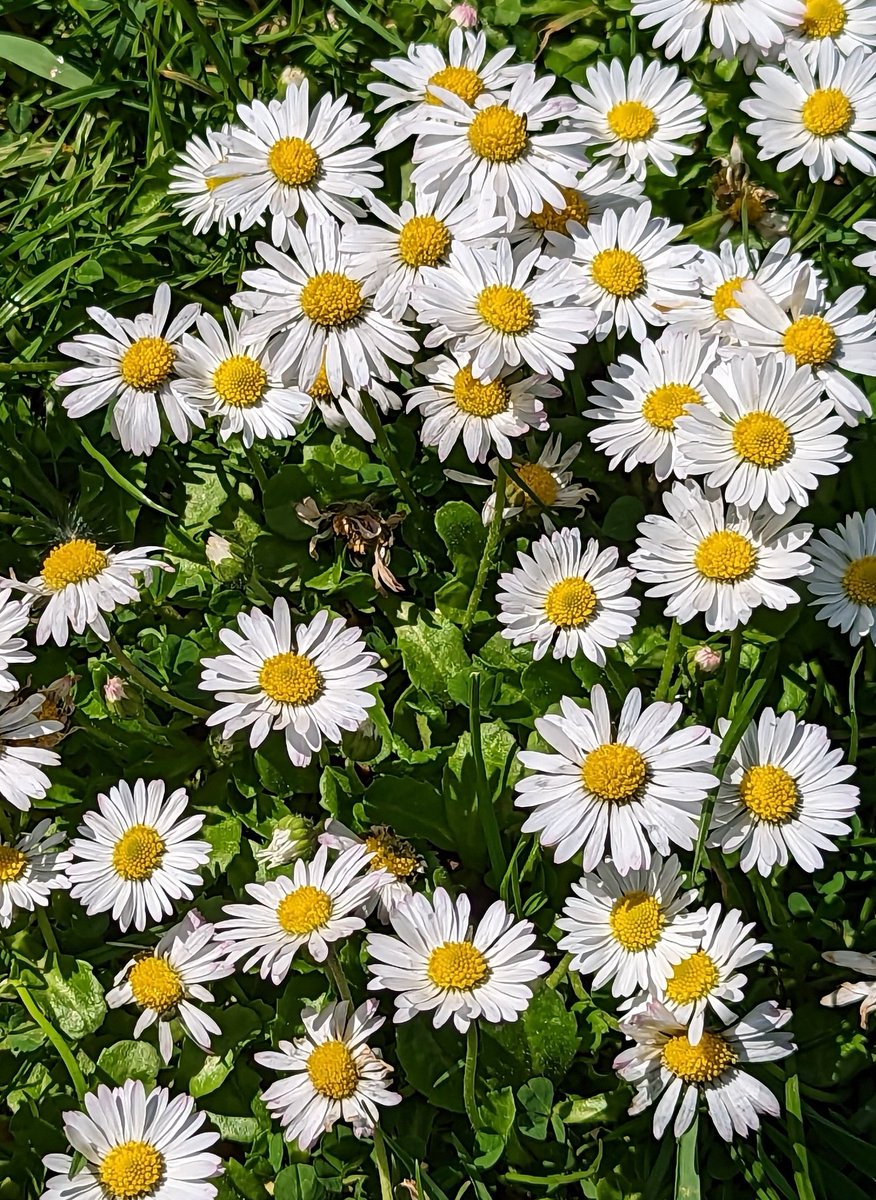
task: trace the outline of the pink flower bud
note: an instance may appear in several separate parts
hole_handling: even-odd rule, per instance
[[[693,657],[694,662],[697,668],[704,673],[711,674],[718,670],[722,660],[722,654],[706,644],[697,649]]]
[[[120,703],[127,698],[127,693],[124,680],[117,676],[109,676],[104,685],[104,697],[107,703]]]
[[[461,3],[453,6],[448,14],[451,20],[461,28],[466,29],[473,29],[478,25],[479,19],[477,10],[473,5],[466,3]]]

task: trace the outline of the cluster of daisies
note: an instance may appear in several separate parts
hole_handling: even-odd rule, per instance
[[[239,105],[235,123],[190,140],[169,189],[195,234],[265,227],[269,237],[220,320],[191,304],[174,315],[168,287],[156,290],[152,311],[130,319],[90,308],[96,327],[60,345],[79,364],[56,379],[72,419],[106,408],[109,432],[133,455],[151,455],[167,431],[183,443],[216,420],[220,438],[254,442],[305,436],[312,420],[373,440],[404,403],[442,463],[453,455],[487,471],[446,473],[470,487],[486,486],[485,524],[540,511],[546,530],[497,582],[502,633],[538,658],[584,656],[599,666],[632,635],[638,616],[637,582],[680,624],[701,616],[712,632],[737,630],[759,605],[781,610],[801,599],[792,581],[804,578],[820,615],[856,643],[876,636],[876,513],[854,514],[818,539],[796,516],[820,481],[848,461],[846,431],[871,411],[852,374],[875,374],[876,315],[860,311],[861,286],[830,302],[820,273],[782,238],[764,255],[725,243],[717,254],[677,241],[681,229],[653,213],[644,191],[648,170],[673,175],[704,129],[705,106],[676,67],[638,59],[595,64],[569,96],[506,49],[489,57],[485,37],[453,30],[447,54],[429,44],[374,64],[383,122],[371,147],[367,123],[344,97],[310,100],[307,80],[290,79],[283,99]],[[584,705],[570,698],[535,724],[544,749],[523,750],[516,800],[528,832],[561,863],[580,856],[582,873],[557,920],[569,966],[612,988],[629,1042],[615,1067],[637,1090],[632,1112],[655,1103],[654,1132],[686,1130],[702,1095],[720,1135],[748,1134],[778,1102],[745,1067],[791,1054],[790,1013],[767,1001],[743,1014],[747,967],[771,951],[737,910],[698,907],[674,850],[692,851],[704,827],[706,853],[739,853],[741,869],[765,876],[792,861],[813,872],[849,830],[859,793],[825,729],[765,709],[719,768],[720,735],[685,720],[682,706],[629,693],[615,722],[599,685]],[[468,896],[415,889],[423,865],[414,848],[382,827],[361,836],[332,820],[310,860],[292,840],[269,847],[270,873],[212,925],[194,909],[120,970],[108,1004],[137,1008],[136,1038],[154,1026],[165,1063],[181,1030],[205,1051],[219,1032],[210,984],[251,968],[278,988],[303,953],[343,982],[333,943],[364,936],[372,992],[394,994],[396,1022],[427,1012],[436,1026],[516,1020],[549,967],[533,926],[497,901],[474,923]],[[839,166],[876,174],[876,5],[870,0],[633,0],[633,15],[668,57],[692,58],[704,40],[754,73],[750,131],[782,170],[804,163],[813,180],[831,179]],[[124,779],[99,797],[68,846],[47,819],[0,847],[0,923],[47,905],[55,888],[128,931],[165,923],[193,901],[210,852],[185,790]],[[217,703],[207,722],[258,747],[277,730],[297,767],[363,724],[387,675],[360,630],[325,610],[299,622],[283,599],[251,609],[218,635],[226,652],[204,660],[200,685]],[[112,639],[106,616],[137,598],[155,570],[172,570],[153,545],[122,552],[80,535],[53,547],[32,580],[5,579],[0,595],[0,797],[23,813],[46,796],[63,726],[43,692],[21,699],[11,666],[34,661],[21,634],[37,613],[36,642],[65,645],[71,632]],[[46,1196],[58,1200],[155,1196],[222,1170],[191,1099],[131,1082],[86,1096],[86,1113],[68,1113],[65,1130],[83,1164],[52,1154]],[[355,1007],[339,983],[341,999],[301,1013],[303,1036],[255,1057],[279,1076],[262,1098],[289,1138],[305,1149],[341,1119],[360,1137],[374,1133],[380,1108],[401,1101],[373,1037],[383,1025],[376,996]],[[579,448],[550,435],[537,459],[520,451],[520,438],[550,430],[550,410],[578,347],[602,343],[608,371],[589,398],[590,440],[619,469],[648,465],[666,488],[662,513],[645,517],[629,564],[574,528],[555,529],[550,513],[578,514],[592,493],[573,478]],[[413,138],[410,195],[395,209],[378,199],[381,152]],[[638,351],[612,360],[615,339],[631,333]]]

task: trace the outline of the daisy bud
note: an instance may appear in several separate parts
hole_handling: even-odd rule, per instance
[[[460,3],[451,8],[448,15],[451,20],[459,27],[465,29],[473,29],[478,25],[479,21],[478,13],[476,9],[473,5],[465,3]]]
[[[305,72],[300,68],[291,66],[287,66],[281,73],[278,80],[280,97],[284,94],[286,89],[291,85],[297,86],[305,81],[307,77]]]
[[[342,749],[347,758],[355,762],[367,762],[375,758],[380,751],[382,744],[382,740],[374,723],[370,718],[366,718],[356,730],[349,733],[345,731],[342,735],[341,743]]]
[[[240,575],[242,566],[229,541],[220,535],[211,532],[207,540],[205,553],[216,577],[223,582],[231,582]]]
[[[253,853],[257,863],[265,869],[272,869],[286,865],[309,854],[313,845],[313,827],[311,822],[299,815],[283,818],[274,830],[269,843],[265,846],[253,846]]]
[[[117,704],[128,698],[128,694],[124,682],[121,677],[115,676],[109,676],[104,685],[104,698],[108,704]]]
[[[142,713],[142,699],[138,689],[118,676],[109,676],[104,683],[103,691],[105,702],[113,716],[123,719],[133,719]]]
[[[706,644],[698,648],[693,656],[693,662],[697,669],[706,674],[712,674],[718,670],[722,660],[722,654]]]

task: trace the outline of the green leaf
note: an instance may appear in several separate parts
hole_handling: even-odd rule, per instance
[[[603,523],[602,532],[605,537],[620,541],[629,541],[635,536],[638,525],[644,515],[644,509],[640,500],[633,496],[622,496],[613,502],[607,512]]]
[[[129,1040],[119,1042],[102,1050],[98,1059],[97,1066],[113,1083],[120,1085],[128,1079],[140,1080],[145,1084],[151,1086],[157,1079],[161,1066],[161,1060],[157,1049],[148,1042]]]
[[[558,990],[543,987],[534,996],[524,1015],[516,1022],[495,1026],[484,1024],[482,1028],[484,1069],[501,1085],[521,1085],[533,1076],[543,1076],[556,1083],[565,1075],[571,1065],[580,1044],[575,1015],[567,1011]]]
[[[480,516],[471,505],[458,501],[450,501],[442,506],[435,515],[435,528],[447,548],[456,578],[468,584],[474,581],[486,540],[486,531]]]
[[[228,817],[215,822],[206,824],[202,829],[203,838],[210,844],[210,861],[219,873],[226,871],[236,855],[240,852],[242,827],[240,821],[234,817]]]
[[[317,1176],[313,1167],[305,1164],[296,1164],[280,1171],[274,1182],[274,1200],[320,1200],[326,1193]]]
[[[383,775],[376,778],[363,796],[363,809],[367,822],[374,824],[389,824],[402,836],[415,839],[423,837],[442,849],[455,849],[454,838],[448,825],[443,795],[431,784],[414,778]]]
[[[464,1044],[460,1036],[451,1025],[437,1029],[432,1026],[429,1015],[425,1014],[397,1027],[396,1038],[396,1051],[407,1082],[424,1095],[435,1107],[457,1112],[464,1112],[463,1087],[463,1070]]]
[[[107,1009],[103,991],[89,963],[61,957],[45,976],[46,989],[45,994],[46,1005],[59,1028],[69,1038],[78,1039],[96,1031],[103,1022]]]
[[[232,1157],[228,1157],[225,1162],[225,1168],[232,1182],[245,1200],[267,1200],[269,1194],[264,1184],[249,1169]]]
[[[397,639],[406,670],[413,684],[434,698],[445,703],[449,701],[448,680],[455,674],[470,667],[470,661],[463,647],[463,638],[460,630],[444,618],[436,615],[428,618],[421,614],[415,624],[401,625],[397,630]]]
[[[88,86],[92,81],[91,77],[70,64],[65,63],[63,56],[57,55],[46,46],[30,38],[9,34],[0,34],[0,58],[67,89],[76,89]]]

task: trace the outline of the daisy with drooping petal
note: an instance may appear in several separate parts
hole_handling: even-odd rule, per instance
[[[217,1187],[208,1181],[223,1173],[221,1157],[208,1151],[219,1139],[219,1133],[204,1128],[205,1116],[196,1110],[193,1098],[185,1094],[174,1095],[166,1088],[157,1085],[148,1094],[142,1081],[129,1079],[121,1087],[111,1088],[101,1085],[84,1096],[84,1113],[77,1110],[64,1112],[64,1132],[76,1156],[49,1153],[43,1160],[49,1175],[41,1200],[179,1200],[183,1195],[191,1200],[209,1200],[217,1194]]]
[[[278,350],[272,345],[274,371],[295,373],[300,390],[308,392],[323,372],[332,395],[338,396],[344,387],[365,388],[373,378],[390,381],[395,376],[389,363],[410,363],[418,344],[405,326],[379,311],[373,303],[373,282],[352,271],[349,255],[340,249],[341,227],[331,218],[309,217],[305,231],[293,224],[288,233],[293,258],[262,242],[256,248],[268,267],[243,272],[243,282],[255,290],[236,293],[232,302],[248,314],[247,334],[258,338],[277,335]]]
[[[518,218],[543,209],[545,203],[561,210],[567,202],[561,188],[573,188],[587,163],[579,132],[568,127],[546,130],[544,126],[576,108],[570,97],[548,95],[556,81],[552,74],[536,75],[533,65],[521,66],[506,98],[484,93],[470,104],[449,91],[441,92],[441,106],[412,118],[411,127],[417,138],[413,154],[412,186],[425,191],[444,191],[460,178],[466,182],[465,194],[475,199],[483,216],[501,215],[509,232]]]
[[[616,1057],[614,1066],[620,1077],[636,1086],[636,1095],[628,1112],[636,1116],[658,1100],[653,1123],[654,1137],[661,1137],[674,1116],[674,1137],[680,1137],[694,1120],[700,1095],[704,1098],[713,1124],[722,1138],[730,1142],[735,1133],[744,1136],[760,1127],[760,1114],[778,1116],[781,1107],[770,1089],[741,1068],[746,1064],[780,1060],[796,1050],[791,1033],[780,1031],[793,1015],[771,1001],[760,1004],[739,1021],[720,1031],[705,1030],[694,1045],[687,1031],[660,1002],[652,1001],[644,1012],[635,1014],[620,1025],[620,1031],[636,1043]]]
[[[200,869],[209,861],[209,843],[196,837],[204,822],[203,814],[184,815],[190,799],[182,787],[167,795],[164,781],[139,779],[131,786],[123,780],[97,796],[98,811],[86,812],[76,838],[70,842],[67,875],[72,885],[71,896],[82,903],[88,915],[108,911],[123,931],[131,927],[141,930],[174,914],[177,901],[193,899],[193,890],[202,883]]]
[[[796,47],[813,67],[817,64],[819,49],[823,42],[829,42],[843,56],[849,56],[858,46],[870,51],[876,50],[876,0],[803,0],[801,12],[799,3],[787,34],[787,44]]]
[[[608,853],[621,875],[647,867],[655,850],[667,856],[671,843],[689,850],[697,837],[697,823],[706,794],[718,783],[711,771],[719,742],[706,727],[697,725],[675,729],[682,714],[682,704],[657,702],[642,708],[642,692],[636,688],[627,693],[615,733],[605,690],[598,684],[591,689],[589,711],[566,696],[560,702],[560,713],[535,720],[536,731],[556,753],[521,751],[517,758],[531,773],[516,783],[515,806],[532,810],[521,829],[537,834],[542,846],[553,848],[554,861],[566,862],[583,849],[583,870],[592,871]]]
[[[821,1005],[831,1007],[843,1006],[860,1002],[860,1023],[862,1029],[866,1029],[870,1015],[876,1008],[876,980],[861,979],[863,980],[844,982],[834,991],[821,998]],[[848,951],[832,951],[823,953],[822,957],[831,964],[855,971],[865,976],[876,977],[876,954],[865,954]]]
[[[640,344],[647,337],[647,324],[661,326],[667,323],[666,311],[699,291],[695,263],[699,252],[697,246],[671,245],[680,228],[661,217],[653,217],[650,201],[617,213],[611,210],[589,222],[587,228],[575,227],[571,230],[574,243],[568,277],[585,308],[596,312],[595,340],[604,340],[614,328],[620,337],[629,330]]]
[[[345,1001],[328,1004],[319,1011],[308,1007],[300,1012],[305,1035],[292,1041],[279,1041],[279,1051],[258,1052],[254,1057],[260,1065],[283,1074],[283,1078],[272,1084],[260,1096],[273,1118],[279,1120],[287,1141],[294,1141],[301,1150],[307,1151],[340,1120],[349,1124],[357,1138],[370,1137],[379,1121],[379,1106],[395,1106],[402,1101],[401,1095],[389,1089],[393,1069],[367,1041],[385,1022],[377,1013],[378,1001],[370,999],[351,1012],[351,1005]]]
[[[849,637],[851,645],[857,645],[868,636],[876,645],[876,511],[869,509],[865,514],[851,513],[834,530],[820,529],[818,538],[810,544],[813,566],[812,574],[807,580],[807,587],[814,599],[809,603],[818,609],[816,616]]]
[[[867,176],[876,174],[876,137],[872,132],[876,118],[876,57],[861,45],[846,58],[838,53],[828,38],[821,40],[812,66],[794,45],[786,45],[787,70],[771,65],[760,66],[752,85],[753,97],[740,102],[741,111],[756,119],[748,125],[748,133],[758,140],[762,157],[769,159],[778,157],[777,170],[781,173],[803,163],[813,181],[832,179],[840,168],[849,164]]]
[[[827,731],[821,726],[798,721],[790,710],[779,716],[769,707],[748,726],[727,767],[718,792],[709,837],[709,845],[720,847],[724,853],[741,852],[740,866],[743,871],[757,870],[766,878],[775,866],[784,866],[793,859],[807,872],[817,871],[825,864],[821,851],[836,851],[835,838],[851,831],[848,821],[859,805],[859,788],[846,782],[854,773],[854,766],[843,762],[843,750],[831,747]]]
[[[108,641],[111,635],[103,614],[114,612],[118,605],[136,602],[140,594],[136,576],[148,587],[155,569],[173,572],[174,568],[151,557],[153,552],[163,550],[157,545],[127,551],[103,550],[90,538],[73,537],[53,547],[45,557],[40,572],[26,583],[15,580],[4,580],[1,586],[18,588],[38,600],[49,599],[37,624],[36,641],[39,646],[51,638],[59,647],[67,644],[70,629],[81,635],[87,626],[103,641]]]
[[[0,842],[0,927],[9,927],[17,910],[32,912],[35,908],[48,906],[51,892],[57,889],[67,889],[70,885],[64,872],[65,855],[60,848],[64,840],[63,833],[51,831],[52,821],[44,818],[31,830],[22,834],[14,845]]]
[[[184,224],[192,224],[192,233],[200,236],[216,223],[220,236],[234,226],[234,218],[228,215],[224,198],[215,191],[222,182],[228,182],[227,178],[210,175],[211,169],[227,160],[226,140],[231,126],[225,125],[220,133],[207,129],[203,138],[195,135],[188,140],[184,151],[171,169],[168,190],[174,206],[180,214]]]
[[[63,732],[64,726],[60,721],[41,718],[40,713],[46,699],[43,693],[37,693],[22,700],[0,692],[0,796],[18,810],[27,811],[31,806],[31,801],[44,798],[52,783],[41,767],[59,765],[61,759],[56,751],[44,748],[42,738]]]
[[[566,528],[542,537],[532,544],[530,554],[519,552],[517,567],[499,577],[497,599],[502,634],[516,645],[533,644],[533,660],[538,661],[552,648],[553,658],[573,658],[579,653],[600,666],[605,665],[605,649],[627,640],[634,630],[640,602],[628,594],[635,572],[618,565],[618,550],[611,546],[601,550],[597,541],[591,538],[583,548],[578,528]]]
[[[639,28],[654,29],[653,44],[669,58],[680,57],[687,62],[696,56],[705,37],[710,42],[718,57],[728,60],[741,57],[745,60],[769,57],[781,47],[799,8],[799,0],[711,0],[632,0],[632,15]]]
[[[262,744],[273,728],[283,732],[289,758],[295,766],[306,766],[326,741],[340,742],[342,730],[356,730],[376,701],[367,689],[386,678],[384,671],[375,666],[379,657],[367,649],[359,630],[322,609],[312,620],[293,626],[287,601],[277,597],[271,617],[256,608],[237,616],[240,633],[227,628],[220,631],[219,638],[232,653],[202,660],[201,690],[214,692],[222,707],[207,719],[208,726],[222,725],[226,739],[242,729],[250,729],[249,743],[254,748]]]
[[[517,373],[517,366],[501,366],[497,374],[488,382],[474,377],[469,355],[459,351],[452,357],[443,354],[418,365],[418,371],[429,380],[428,384],[411,389],[408,394],[407,411],[421,410],[425,419],[419,434],[424,445],[435,446],[441,461],[446,459],[458,441],[462,441],[467,457],[473,462],[484,462],[494,447],[504,459],[512,455],[511,438],[523,437],[533,429],[546,430],[549,424],[542,401],[560,396],[560,389],[550,383],[546,375],[530,375],[515,382],[509,378]]]
[[[852,261],[853,265],[866,269],[872,275],[876,275],[876,250],[870,250],[856,257]],[[876,221],[860,221],[853,226],[854,231],[876,243]]]
[[[809,574],[812,569],[810,557],[801,549],[811,537],[812,525],[801,524],[786,527],[793,514],[790,508],[782,515],[742,512],[725,503],[721,494],[689,480],[675,484],[662,498],[667,515],[649,513],[639,525],[638,547],[629,560],[650,596],[668,599],[664,613],[684,623],[702,613],[709,631],[728,631],[748,622],[754,609],[761,605],[781,611],[801,598],[787,582]]]
[[[267,350],[268,337],[251,338],[245,326],[238,328],[230,311],[224,310],[226,330],[209,314],[199,315],[196,324],[199,337],[184,334],[177,364],[179,375],[178,392],[206,414],[220,419],[219,436],[224,441],[237,433],[246,447],[252,446],[255,440],[292,437],[309,412],[312,403],[309,395],[287,384],[273,365],[273,356]]]
[[[525,253],[537,248],[559,257],[565,257],[572,251],[572,240],[568,230],[571,222],[586,226],[591,218],[599,216],[609,208],[617,210],[642,199],[643,184],[626,176],[614,161],[605,159],[588,167],[579,177],[574,187],[560,187],[566,204],[560,208],[545,204],[540,210],[519,218],[509,235],[511,242]],[[556,235],[552,241],[546,240],[549,233]]]
[[[412,894],[411,882],[423,871],[423,861],[411,843],[399,837],[387,826],[374,826],[367,835],[360,837],[338,820],[330,819],[319,839],[320,844],[341,852],[358,845],[364,845],[371,855],[369,866],[371,871],[380,872],[381,881],[367,899],[363,907],[363,914],[367,916],[376,909],[380,920],[387,924],[392,912]]]
[[[203,419],[196,408],[186,405],[175,390],[175,366],[181,335],[190,327],[201,308],[198,304],[187,305],[168,325],[171,295],[168,285],[162,283],[155,292],[152,314],[140,314],[132,319],[115,317],[100,307],[90,307],[85,311],[105,332],[79,335],[58,347],[60,353],[86,364],[61,373],[55,380],[55,386],[69,390],[62,403],[71,418],[77,419],[111,404],[111,432],[125,450],[139,456],[150,456],[161,439],[161,410],[176,438],[187,443],[193,427],[203,428]]]
[[[305,948],[316,962],[325,962],[331,942],[346,938],[364,927],[365,921],[359,914],[367,900],[387,880],[377,871],[368,871],[372,853],[363,845],[355,845],[342,852],[329,867],[327,847],[321,846],[310,863],[299,859],[294,864],[292,876],[281,876],[271,881],[245,885],[252,902],[224,906],[225,918],[216,924],[216,933],[226,942],[229,960],[234,963],[243,960],[244,971],[258,964],[261,977],[279,985],[288,973],[295,955]]]
[[[344,385],[338,394],[333,394],[323,365],[307,392],[329,429],[341,431],[351,428],[364,440],[370,443],[376,439],[376,432],[369,422],[363,407],[362,392],[366,390],[379,417],[386,417],[402,408],[402,399],[397,393],[377,380],[372,379],[363,390]]]
[[[620,59],[597,63],[586,70],[587,87],[572,83],[572,90],[580,105],[571,115],[570,124],[577,129],[586,146],[596,146],[596,157],[610,156],[619,159],[628,175],[640,181],[644,180],[648,163],[652,162],[664,175],[677,175],[676,158],[693,153],[693,147],[680,140],[698,133],[704,126],[705,108],[687,80],[680,77],[678,68],[651,61],[646,66],[642,57],[637,54],[626,71]]]
[[[621,876],[610,862],[601,863],[594,872],[575,882],[556,925],[565,932],[557,947],[571,955],[570,969],[594,976],[590,987],[596,991],[611,981],[614,997],[632,996],[639,988],[651,992],[662,988],[675,965],[694,952],[703,930],[704,911],[686,912],[697,896],[695,890],[683,891],[677,855],[664,859],[655,853],[648,866]]]
[[[422,1012],[431,1012],[433,1025],[439,1028],[451,1020],[459,1032],[465,1032],[472,1021],[513,1022],[528,1008],[537,979],[550,969],[543,953],[535,947],[536,933],[531,921],[516,921],[501,899],[492,903],[476,926],[472,926],[470,901],[464,893],[453,900],[445,889],[437,887],[431,900],[417,892],[392,913],[390,921],[396,936],[368,934],[369,969],[374,976],[368,988],[396,992],[394,1021],[401,1024]]]
[[[15,636],[27,627],[31,616],[29,599],[21,600],[13,599],[9,589],[0,587],[0,693],[13,693],[19,689],[20,683],[8,669],[11,664],[29,663],[35,661],[35,656],[27,650],[26,639]]]
[[[376,146],[385,151],[411,136],[413,119],[445,104],[443,97],[448,91],[471,106],[482,94],[504,95],[523,68],[509,63],[514,54],[514,46],[502,49],[485,61],[487,45],[485,32],[471,33],[458,29],[451,30],[446,58],[437,45],[414,43],[408,46],[406,58],[376,59],[371,66],[392,82],[375,81],[368,84],[368,90],[383,98],[376,107],[377,114],[393,107],[399,110],[390,115],[377,135]]]
[[[228,946],[215,939],[215,928],[196,912],[191,912],[162,936],[152,952],[139,953],[121,969],[105,999],[111,1009],[134,1003],[141,1011],[132,1035],[137,1039],[157,1021],[160,1055],[165,1064],[170,1062],[173,1044],[170,1022],[177,1018],[183,1029],[197,1046],[208,1054],[211,1049],[211,1037],[222,1032],[213,1018],[201,1011],[199,1004],[215,1002],[213,995],[205,984],[232,974],[235,968],[227,960]]]
[[[661,481],[673,474],[683,476],[679,458],[677,421],[693,406],[702,406],[704,398],[703,376],[716,360],[717,339],[708,339],[695,332],[689,334],[669,328],[655,341],[647,339],[640,346],[641,361],[623,354],[609,369],[610,380],[595,382],[596,393],[587,398],[595,407],[586,411],[584,415],[601,423],[588,434],[592,443],[609,456],[609,468],[614,471],[620,463],[628,473],[641,463],[653,465],[655,477]]]
[[[208,177],[219,180],[215,192],[230,217],[237,217],[242,232],[269,219],[269,234],[274,246],[287,247],[300,210],[306,217],[335,218],[345,221],[362,216],[362,209],[356,202],[381,184],[382,166],[372,157],[373,148],[360,142],[369,131],[368,122],[351,108],[345,96],[322,95],[311,111],[308,82],[290,83],[283,100],[272,99],[267,105],[258,100],[237,106],[237,117],[244,127],[233,126],[227,136],[227,159],[208,171]]]
[[[588,341],[594,325],[593,314],[575,299],[578,283],[570,279],[566,263],[545,261],[543,265],[535,266],[541,255],[538,249],[527,254],[512,251],[509,241],[501,239],[494,251],[459,245],[444,268],[423,268],[421,284],[411,298],[420,322],[434,326],[424,341],[427,348],[451,343],[454,354],[469,356],[474,379],[490,381],[503,370],[527,364],[535,373],[558,379],[573,367],[574,348]]]
[[[715,368],[703,382],[712,403],[688,410],[678,421],[677,445],[685,475],[703,476],[706,486],[723,490],[724,500],[740,509],[754,510],[767,506],[777,513],[806,505],[822,477],[836,474],[841,464],[849,460],[845,437],[837,433],[844,423],[823,396],[821,384],[807,367],[797,368],[792,361],[775,359],[757,360],[752,354],[735,356]]]

